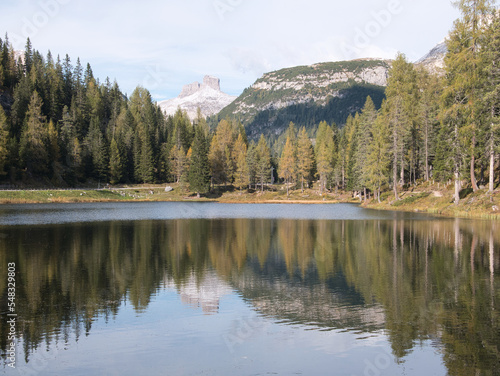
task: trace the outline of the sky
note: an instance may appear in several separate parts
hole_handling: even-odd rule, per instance
[[[78,56],[83,64],[90,63],[95,77],[103,81],[108,77],[117,81],[122,91],[130,95],[137,85],[147,88],[156,101],[177,97],[183,85],[196,81],[201,82],[206,74],[220,78],[222,91],[237,96],[264,73],[293,66],[361,58],[394,58],[398,52],[404,53],[410,61],[416,61],[445,38],[459,14],[449,0],[247,0],[119,0],[0,0],[0,36],[7,32],[15,49],[23,50],[28,36],[34,48],[44,55],[50,50],[54,56],[68,54],[74,64]]]

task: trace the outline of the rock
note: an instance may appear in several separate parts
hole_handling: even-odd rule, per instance
[[[165,189],[165,192],[169,192],[173,191],[173,188],[169,186],[168,185]]]
[[[212,76],[205,76],[202,84],[195,82],[185,85],[178,97],[160,102],[158,104],[166,115],[174,115],[178,108],[186,112],[191,120],[196,119],[198,107],[204,117],[215,114],[234,101],[236,97],[223,93],[220,89],[220,79]]]
[[[495,206],[492,206],[492,210],[496,212],[497,211],[499,211],[499,207],[497,205],[493,205]]]
[[[443,196],[442,192],[438,191],[433,191],[433,196],[436,197],[443,197]]]

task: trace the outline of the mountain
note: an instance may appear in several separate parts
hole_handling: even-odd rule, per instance
[[[218,114],[219,119],[228,116],[238,118],[245,126],[248,136],[255,139],[262,133],[268,136],[275,137],[280,135],[287,128],[290,120],[300,126],[313,127],[323,120],[340,125],[344,124],[348,116],[357,112],[362,108],[369,94],[378,108],[381,104],[387,83],[388,73],[390,62],[382,60],[363,59],[359,60],[324,63],[283,69],[265,74],[250,87],[245,90],[238,98]]]
[[[444,59],[447,52],[447,48],[445,40],[444,40],[438,44],[428,53],[419,60],[414,63],[417,65],[422,66],[427,69],[430,73],[444,74],[444,65],[445,67]]]
[[[217,113],[236,99],[236,97],[223,93],[220,88],[220,79],[210,76],[205,76],[202,84],[196,82],[184,86],[180,95],[176,98],[159,102],[159,105],[166,115],[174,115],[178,108],[187,111],[188,116],[192,119],[197,118],[197,109],[200,108],[202,115],[206,117]]]

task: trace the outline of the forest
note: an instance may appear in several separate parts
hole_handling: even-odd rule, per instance
[[[322,121],[315,129],[291,123],[285,134],[273,142],[261,136],[258,142],[248,140],[244,126],[238,121],[227,117],[211,128],[202,116],[190,120],[180,109],[174,116],[165,117],[145,87],[137,87],[129,98],[122,93],[117,83],[107,79],[102,83],[94,77],[90,63],[84,68],[78,58],[74,66],[69,56],[54,58],[50,52],[44,57],[27,41],[23,56],[17,58],[7,35],[0,44],[0,181],[6,184],[42,182],[46,185],[69,187],[89,183],[156,183],[175,182],[199,196],[218,186],[262,190],[277,177],[285,184],[287,191],[315,186],[322,195],[325,191],[342,190],[356,192],[366,200],[371,195],[380,201],[382,191],[391,191],[397,201],[402,190],[420,183],[432,181],[454,186],[454,200],[457,204],[463,189],[477,191],[482,187],[492,194],[498,184],[498,171],[500,103],[500,16],[490,1],[462,0],[456,3],[462,14],[448,36],[444,72],[432,73],[409,62],[403,54],[398,54],[389,71],[388,85],[380,109],[369,96],[361,112],[349,117],[342,128]]]

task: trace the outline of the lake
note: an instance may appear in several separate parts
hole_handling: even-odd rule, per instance
[[[419,214],[377,211],[346,204],[301,205],[189,203],[99,203],[91,204],[0,205],[0,287],[2,294],[0,333],[3,374],[12,375],[340,375],[357,376],[400,375],[500,375],[500,222],[437,218]],[[9,276],[15,280],[15,290],[9,290]]]

